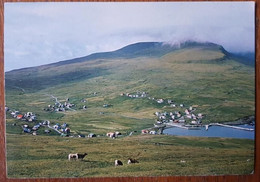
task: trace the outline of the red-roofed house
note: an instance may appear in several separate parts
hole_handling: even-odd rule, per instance
[[[23,115],[19,114],[18,116],[17,114],[17,119],[22,119],[23,117]]]

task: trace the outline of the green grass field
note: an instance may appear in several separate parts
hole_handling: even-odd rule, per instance
[[[152,127],[156,119],[154,112],[173,112],[177,110],[184,112],[184,108],[171,108],[167,103],[159,104],[147,97],[141,98],[130,98],[119,94],[124,93],[148,92],[150,97],[174,100],[176,104],[182,103],[187,107],[196,106],[196,113],[204,113],[203,123],[234,121],[255,114],[255,75],[254,68],[243,65],[226,56],[224,52],[219,49],[195,47],[182,49],[172,52],[161,57],[147,57],[103,59],[97,59],[66,65],[46,66],[6,73],[6,104],[12,110],[18,110],[22,113],[31,112],[36,113],[37,122],[28,123],[12,118],[9,111],[6,116],[8,177],[68,177],[99,176],[148,176],[175,175],[207,175],[230,174],[248,174],[253,170],[254,156],[254,141],[241,139],[205,138],[179,137],[160,135],[141,135],[141,130]],[[46,128],[42,127],[38,130],[38,137],[22,133],[22,125],[29,124],[30,127],[44,120],[49,120],[52,126],[56,123],[67,123],[71,129],[71,135],[94,133],[101,136],[93,139],[73,138],[63,138],[53,131],[48,134],[43,133]],[[44,110],[49,104],[53,106],[54,102],[50,95],[57,97],[60,102],[65,102],[67,97],[75,105],[72,109],[65,112],[57,112]],[[86,152],[90,154],[82,161],[68,162],[67,157],[68,153]],[[128,157],[136,158],[141,162],[133,165],[125,165],[121,167],[114,167],[114,159],[121,159],[125,164]],[[105,137],[106,132],[120,131],[124,136],[115,140]],[[125,136],[134,130],[134,135],[130,137]],[[88,106],[86,110],[81,109],[84,105]],[[109,107],[102,106],[109,103]],[[82,100],[87,100],[83,104]]]
[[[254,161],[254,141],[250,140],[214,138],[198,138],[180,137],[157,135],[158,136],[146,135],[142,135],[113,139],[101,137],[99,138],[65,138],[50,136],[38,136],[18,135],[7,134],[7,141],[8,145],[7,149],[8,173],[9,177],[92,177],[109,176],[113,177],[120,176],[158,176],[181,175],[212,175],[235,174],[248,174],[253,171]],[[75,152],[89,153],[82,161],[68,161],[67,157],[69,153],[77,153]],[[137,159],[139,163],[127,165],[127,159],[130,157]],[[121,160],[124,165],[115,167],[114,162],[115,158]],[[19,140],[19,145],[16,144]]]

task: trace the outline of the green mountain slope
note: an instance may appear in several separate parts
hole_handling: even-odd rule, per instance
[[[6,73],[6,87],[9,88],[22,87],[20,88],[26,87],[28,91],[32,91],[41,89],[50,86],[54,86],[61,83],[66,83],[72,81],[77,81],[91,78],[95,77],[99,75],[106,75],[111,71],[102,65],[106,64],[110,64],[108,60],[125,59],[134,63],[135,58],[141,57],[152,58],[159,58],[169,53],[179,52],[183,50],[187,50],[183,54],[187,53],[195,48],[199,50],[203,50],[212,51],[210,53],[219,52],[220,56],[214,59],[214,54],[209,56],[207,60],[218,59],[224,59],[227,55],[227,53],[222,46],[217,45],[212,43],[200,43],[190,41],[179,44],[181,45],[174,45],[166,44],[159,42],[145,42],[129,45],[118,50],[112,52],[98,53],[92,54],[85,57],[68,60],[46,65],[35,67],[16,70]],[[187,59],[183,55],[181,59]]]
[[[178,46],[172,46],[161,43],[137,43],[109,53],[99,53],[83,58],[30,68],[6,72],[6,100],[9,107],[25,112],[32,111],[38,114],[39,121],[46,119],[69,123],[73,131],[79,131],[83,133],[93,132],[101,134],[110,130],[131,131],[151,127],[156,119],[154,112],[175,111],[167,103],[161,104],[147,97],[134,99],[119,95],[125,93],[148,92],[150,98],[172,100],[177,104],[181,103],[187,106],[196,106],[196,113],[204,113],[203,123],[233,121],[248,116],[254,115],[255,107],[254,103],[255,99],[254,69],[244,65],[232,59],[229,54],[222,46],[211,43],[186,42]],[[75,111],[61,113],[47,112],[42,109],[54,102],[49,95],[53,95],[63,101],[69,97],[72,103],[76,104]],[[88,109],[84,112],[82,109],[83,105],[87,105]],[[103,108],[104,103],[112,107]],[[182,112],[184,112],[182,108],[176,108]],[[88,100],[82,104],[82,99]]]

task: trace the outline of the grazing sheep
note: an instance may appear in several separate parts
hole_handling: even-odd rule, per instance
[[[68,160],[75,159],[76,160],[81,159],[81,160],[87,155],[89,155],[87,153],[81,154],[75,153],[77,154],[69,154],[68,156]]]
[[[122,166],[123,165],[122,161],[118,160],[115,160],[115,166]]]
[[[128,164],[139,163],[136,159],[129,158],[128,160]]]

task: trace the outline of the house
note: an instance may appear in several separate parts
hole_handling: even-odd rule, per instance
[[[180,104],[180,107],[184,107],[184,104]]]
[[[182,119],[179,119],[179,123],[185,123],[186,122],[184,118],[180,118]]]
[[[70,134],[70,128],[66,127],[68,128],[65,128],[64,132],[65,130],[65,133]]]
[[[37,125],[33,126],[32,130],[34,130],[34,131],[39,129],[40,127],[40,125]]]
[[[159,119],[164,120],[166,119],[166,116],[159,116]]]
[[[148,96],[146,95],[144,91],[141,96],[143,98]]]
[[[36,116],[34,115],[31,116],[26,119],[30,122],[34,121],[35,119],[36,121]]]
[[[63,123],[61,127],[64,128],[66,128],[68,126],[67,123]]]
[[[163,99],[159,99],[158,98],[157,103],[161,103],[160,104],[164,102],[164,100]]]
[[[175,111],[176,116],[178,114],[180,114],[180,111]]]
[[[156,124],[162,124],[162,122],[160,121],[156,121]]]
[[[23,117],[23,115],[19,114],[19,116],[18,114],[16,118],[18,119],[22,119]]]
[[[115,137],[115,133],[114,132],[110,132],[105,135],[111,138],[114,138]]]
[[[60,111],[64,112],[65,110],[63,107],[58,109],[60,110],[58,111]]]
[[[84,99],[82,99],[81,102],[85,103],[87,101]]]
[[[163,115],[164,116],[168,116],[170,114],[168,112],[164,112]]]
[[[190,124],[198,124],[198,122],[194,120],[190,122],[192,123]]]
[[[188,114],[185,116],[190,119],[192,118],[192,115]]]
[[[153,130],[148,133],[154,135],[157,134],[157,132]]]
[[[148,134],[149,132],[150,131],[145,129],[141,131],[143,135],[144,134]]]
[[[14,110],[12,113],[11,111],[11,115],[14,117],[17,117],[18,112],[17,114]]]
[[[23,128],[23,132],[26,133],[30,133],[32,131],[28,128]]]
[[[168,100],[168,104],[174,104],[174,101],[172,100]]]
[[[50,133],[52,131],[48,130],[44,130],[45,133]]]
[[[96,134],[90,133],[88,136],[88,138],[91,138],[96,137]]]
[[[200,112],[198,115],[198,118],[202,118],[203,116]]]
[[[52,127],[57,130],[61,128],[59,124],[57,122],[57,124]]]
[[[25,117],[30,117],[34,115],[32,112],[27,112],[25,115]]]
[[[116,131],[115,134],[115,136],[122,135],[121,132]]]
[[[183,116],[179,118],[179,123],[184,123],[185,121],[184,116]]]
[[[45,121],[44,120],[42,124],[45,125],[49,125],[50,123],[50,121],[46,120]]]
[[[159,117],[160,116],[160,112],[155,112],[155,115]]]
[[[104,108],[109,107],[112,105],[106,104],[104,104],[103,107],[106,107]]]

